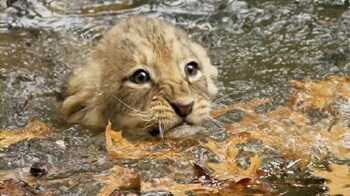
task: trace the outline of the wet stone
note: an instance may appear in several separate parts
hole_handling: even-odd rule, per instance
[[[38,162],[34,163],[30,169],[30,173],[32,176],[39,177],[43,176],[47,174],[49,169],[47,162],[43,161]]]

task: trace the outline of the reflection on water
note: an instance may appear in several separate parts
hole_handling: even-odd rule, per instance
[[[256,98],[269,97],[273,102],[265,108],[261,108],[262,112],[270,109],[286,101],[289,92],[288,81],[295,79],[299,80],[308,78],[320,80],[330,75],[350,75],[350,10],[348,1],[327,0],[314,2],[309,0],[285,1],[262,1],[248,0],[244,1],[218,0],[203,1],[187,0],[170,1],[166,0],[105,1],[99,0],[92,1],[78,0],[74,1],[30,0],[1,0],[0,7],[0,93],[0,125],[1,129],[22,127],[31,119],[39,119],[47,123],[53,131],[52,139],[43,141],[33,140],[14,145],[8,149],[0,151],[2,157],[0,169],[9,169],[29,167],[34,162],[44,159],[62,170],[62,174],[67,176],[81,170],[88,171],[105,167],[103,155],[103,141],[100,136],[94,137],[86,133],[84,129],[79,127],[68,127],[60,119],[55,111],[55,96],[67,73],[89,53],[90,49],[108,28],[119,21],[130,16],[141,14],[163,18],[185,29],[193,39],[204,45],[208,50],[213,62],[220,69],[221,96],[226,96],[218,105]],[[83,161],[89,158],[99,160],[100,165],[94,168],[84,165]],[[68,144],[68,149],[64,152],[53,144],[57,140],[65,140]],[[223,120],[224,122],[239,121],[236,113]],[[69,193],[58,183],[56,187],[59,193]],[[275,189],[283,193],[289,187],[280,185]],[[163,167],[160,171],[168,169],[159,162],[151,167]],[[76,185],[75,192],[85,190],[81,185]],[[275,158],[276,167],[286,167]],[[303,170],[300,175],[309,175]],[[28,153],[27,144],[32,149]],[[80,183],[93,183],[87,180]],[[148,168],[147,172],[153,170]]]

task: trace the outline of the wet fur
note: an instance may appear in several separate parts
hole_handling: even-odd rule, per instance
[[[198,125],[210,118],[211,100],[217,92],[214,82],[217,76],[217,69],[212,66],[205,50],[199,45],[191,41],[183,31],[159,19],[142,17],[133,17],[118,24],[105,34],[90,58],[81,66],[76,68],[71,74],[59,103],[59,110],[69,123],[77,123],[96,128],[104,128],[110,119],[114,129],[129,131],[136,133],[148,132],[157,127],[166,131],[180,124],[184,118],[177,115],[170,103],[174,102],[183,103],[194,101],[193,109],[190,115],[186,116],[186,121],[190,124]],[[128,79],[139,68],[147,70],[151,78],[151,82],[146,84],[135,84]],[[199,69],[198,77],[191,78],[186,76],[184,69],[187,63],[197,61]]]

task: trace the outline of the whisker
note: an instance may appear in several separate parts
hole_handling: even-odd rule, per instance
[[[127,107],[133,111],[140,112],[142,112],[138,110],[134,108],[133,108],[124,102],[114,95],[112,96],[119,101],[119,102],[123,104]]]
[[[211,119],[207,119],[203,121],[203,125],[207,127],[210,127],[215,125],[209,120]]]
[[[164,139],[164,133],[161,125],[161,121],[159,124],[159,132],[161,139]]]
[[[121,103],[127,107],[131,110],[133,110],[128,114],[131,116],[136,116],[140,117],[145,120],[149,120],[148,119],[152,118],[153,114],[152,113],[147,111],[146,113],[146,111],[144,112],[136,109],[127,104],[114,95],[113,97]]]
[[[229,96],[233,94],[235,94],[235,92],[230,92],[232,93],[229,93],[225,95],[224,95],[220,98],[214,101],[213,104],[216,104]]]
[[[130,116],[139,117],[143,119],[148,121],[148,120],[153,118],[154,114],[153,116],[153,113],[149,112],[139,112],[133,111],[129,113]]]
[[[204,91],[199,89],[195,86],[190,84],[191,87],[197,90],[197,93],[204,97],[205,99],[210,100],[210,97],[208,96],[204,93],[202,92]]]
[[[211,119],[214,124],[217,125],[218,128],[224,128],[223,124],[219,121],[216,119],[213,118]]]
[[[152,124],[150,124],[141,129],[144,130],[154,125]]]
[[[209,119],[204,119],[206,120],[202,123],[207,124],[210,126],[216,127],[217,128],[224,129],[224,128],[221,122],[213,118],[207,118]]]
[[[154,125],[154,121],[152,121],[156,118],[151,118],[148,120],[147,121],[145,124],[145,127],[142,129],[145,129],[149,127]]]

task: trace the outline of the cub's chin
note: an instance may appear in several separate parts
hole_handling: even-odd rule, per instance
[[[119,23],[106,33],[89,58],[81,66],[74,69],[68,79],[58,105],[59,110],[69,123],[76,123],[92,127],[99,127],[103,130],[109,120],[111,121],[115,130],[122,130],[129,134],[140,135],[147,133],[163,136],[175,129],[182,127],[197,127],[210,120],[211,101],[217,93],[217,88],[214,83],[217,77],[217,69],[211,63],[204,48],[189,39],[183,31],[164,21],[155,18],[139,17],[133,17]]]

